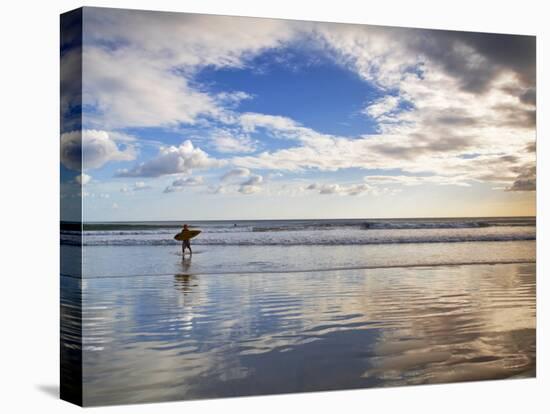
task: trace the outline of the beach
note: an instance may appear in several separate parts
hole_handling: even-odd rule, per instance
[[[497,219],[393,220],[210,222],[190,223],[204,232],[192,242],[194,255],[182,257],[180,246],[172,240],[178,223],[94,223],[85,228],[82,252],[82,277],[72,274],[70,263],[62,275],[62,348],[75,348],[74,335],[79,319],[82,323],[82,368],[84,405],[97,405],[394,386],[512,378],[534,377],[536,364],[536,324],[535,219],[501,218]],[[78,251],[67,231],[62,249]]]

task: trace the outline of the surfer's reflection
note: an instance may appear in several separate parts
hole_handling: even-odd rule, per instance
[[[194,276],[187,274],[176,274],[175,276],[174,274],[175,282],[175,288],[181,291],[185,294],[187,294],[191,292],[193,287],[198,286],[195,284],[193,284],[194,278]]]
[[[174,275],[175,279],[175,284],[176,288],[184,293],[189,293],[191,290],[191,283],[193,276],[189,274],[189,270],[191,266],[191,257],[187,258],[183,257],[182,260],[182,273]]]
[[[191,266],[191,257],[187,258],[184,255],[182,258],[182,272],[184,273],[188,273]]]

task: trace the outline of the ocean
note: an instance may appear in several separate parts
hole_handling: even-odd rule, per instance
[[[267,220],[225,221],[193,221],[185,222],[192,228],[199,228],[204,232],[193,243],[199,245],[242,245],[246,246],[259,245],[354,245],[377,244],[465,242],[483,241],[534,240],[536,219],[532,217],[524,218],[488,218],[456,219],[452,218],[432,219],[386,219],[366,220],[362,219],[318,220]],[[179,244],[172,236],[180,230],[184,222],[145,222],[84,223],[84,245],[89,246],[111,245],[116,246],[154,245],[164,245]],[[62,242],[70,243],[70,232],[64,232]]]
[[[81,275],[77,268],[81,261],[62,263],[62,353],[83,347],[84,403],[91,405],[374,387],[535,376],[536,361],[536,219],[532,217],[492,218],[203,221],[188,221],[189,227],[203,230],[192,242],[193,256],[182,257],[180,243],[172,239],[184,222],[84,223]],[[79,237],[72,223],[62,224],[61,248],[76,254]],[[76,321],[82,320],[82,345],[75,342]]]

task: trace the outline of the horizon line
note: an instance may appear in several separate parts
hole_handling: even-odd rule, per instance
[[[114,223],[153,222],[174,222],[215,221],[284,221],[327,220],[398,220],[431,219],[486,219],[509,218],[536,218],[536,215],[511,215],[509,216],[433,216],[411,217],[349,217],[327,218],[251,218],[245,219],[241,218],[223,219],[153,219],[119,220],[88,220],[77,221],[69,220],[60,220],[60,222],[71,223]]]

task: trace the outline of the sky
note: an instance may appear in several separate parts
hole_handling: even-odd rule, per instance
[[[535,214],[536,160],[536,123],[535,36],[475,33],[268,19],[95,8],[84,8],[82,45],[71,35],[62,36],[61,163],[62,197],[89,221],[247,219],[519,216]]]

